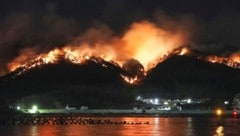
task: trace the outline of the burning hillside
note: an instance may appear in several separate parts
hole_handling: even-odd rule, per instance
[[[47,53],[38,53],[35,48],[30,48],[24,49],[19,52],[19,56],[14,59],[8,64],[8,68],[10,72],[19,68],[23,69],[18,73],[18,75],[27,70],[43,64],[48,64],[57,63],[58,58],[63,58],[73,63],[78,64],[83,64],[87,60],[93,58],[100,58],[105,61],[113,63],[124,69],[124,64],[130,62],[127,60],[135,59],[143,66],[140,71],[141,72],[140,76],[145,75],[145,72],[152,68],[158,63],[166,59],[168,55],[176,49],[187,43],[188,40],[186,32],[177,27],[175,31],[166,30],[157,26],[156,24],[146,21],[141,22],[133,23],[127,31],[121,37],[113,36],[105,32],[107,30],[92,29],[88,30],[86,34],[67,44],[61,48],[57,48],[52,50]],[[121,75],[126,82],[133,83],[139,81],[139,76],[132,74],[131,73],[131,77],[126,77],[125,75]]]
[[[207,56],[199,54],[194,54],[189,47],[184,46],[189,43],[189,33],[180,26],[175,28],[175,30],[169,30],[162,28],[151,22],[147,21],[133,23],[125,33],[121,36],[113,36],[110,32],[106,33],[107,30],[97,29],[93,28],[89,30],[83,35],[62,47],[53,49],[46,53],[40,53],[34,48],[30,48],[22,49],[17,57],[7,64],[9,72],[18,71],[16,75],[20,75],[24,72],[35,67],[47,64],[56,64],[59,60],[63,59],[75,64],[83,64],[89,60],[99,64],[103,67],[107,67],[104,62],[112,63],[112,64],[125,70],[130,74],[127,75],[121,74],[122,79],[130,84],[135,84],[140,82],[148,72],[150,69],[154,68],[157,64],[162,62],[172,55],[190,55],[203,60],[213,63],[217,63],[224,64],[230,67],[236,68],[240,68],[240,53],[234,53],[228,56],[222,57],[213,55]]]

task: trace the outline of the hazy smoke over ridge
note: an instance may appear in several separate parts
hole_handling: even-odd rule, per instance
[[[40,53],[49,51],[55,47],[60,47],[71,40],[78,31],[78,27],[73,20],[68,20],[56,15],[50,15],[42,16],[38,18],[27,14],[14,14],[9,16],[4,20],[0,24],[1,24],[0,29],[0,74],[3,74],[7,69],[6,64],[8,63],[18,56],[21,56],[21,53],[23,53],[23,50],[28,50],[32,54],[29,59],[34,56]]]
[[[237,27],[240,18],[235,15],[230,16],[230,18],[225,19],[224,15],[216,17],[211,23],[207,25],[192,15],[171,16],[159,10],[154,13],[155,18],[150,21],[145,19],[139,21],[133,22],[123,29],[121,35],[116,35],[114,31],[109,28],[108,25],[97,23],[92,27],[88,28],[83,28],[78,20],[73,19],[60,16],[53,13],[45,15],[38,15],[38,16],[25,13],[12,14],[8,16],[2,21],[0,23],[0,75],[2,75],[9,71],[8,66],[10,62],[15,61],[22,63],[28,60],[34,59],[38,54],[45,53],[55,48],[60,48],[71,45],[82,50],[81,46],[86,46],[92,48],[96,48],[100,50],[107,50],[116,56],[113,57],[118,60],[125,61],[132,58],[137,59],[141,57],[148,57],[142,54],[141,50],[156,54],[160,57],[174,48],[177,48],[181,46],[188,45],[192,46],[192,48],[210,53],[215,53],[234,52],[239,51],[239,38],[237,38],[239,32],[239,26]],[[141,46],[138,42],[153,42],[145,46]],[[152,40],[148,40],[144,41],[145,35],[152,36]],[[149,58],[146,63],[140,60],[137,60],[145,65],[150,61],[155,58]],[[171,45],[173,48],[169,49],[162,48]],[[160,36],[164,40],[156,40]],[[225,50],[225,47],[230,47],[232,48]],[[166,42],[168,45],[161,45]],[[235,35],[237,37],[231,37],[231,35]],[[155,50],[157,46],[160,50]],[[172,38],[177,41],[171,41]],[[121,52],[116,54],[116,51]],[[222,22],[219,24],[215,22]],[[135,38],[137,40],[131,40]]]

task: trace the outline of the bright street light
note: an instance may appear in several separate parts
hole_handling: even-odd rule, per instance
[[[159,104],[159,99],[156,98],[154,101],[154,104]]]
[[[38,109],[37,105],[33,105],[32,107],[33,108],[28,110],[29,112],[30,113],[35,114],[33,113],[37,113]]]
[[[19,106],[17,106],[17,110],[20,110],[22,108]]]

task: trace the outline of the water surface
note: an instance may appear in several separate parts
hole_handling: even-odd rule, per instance
[[[81,125],[77,124],[71,125],[13,125],[0,125],[0,136],[221,136],[225,135],[226,136],[231,135],[236,136],[240,136],[240,119],[236,118],[207,118],[203,117],[199,118],[193,117],[97,117],[96,119],[104,120],[107,119],[118,122],[124,121],[131,122],[149,122],[149,124],[89,124]]]

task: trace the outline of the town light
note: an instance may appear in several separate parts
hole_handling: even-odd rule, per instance
[[[168,102],[166,101],[165,100],[164,105],[168,105]]]
[[[17,106],[17,110],[20,110],[22,108],[19,106]]]
[[[188,105],[189,104],[193,101],[189,98],[188,100],[187,100]]]
[[[235,116],[237,116],[238,112],[237,114],[237,111],[234,111],[233,114]]]
[[[228,101],[224,101],[225,106],[226,105],[230,103]]]
[[[221,109],[217,109],[216,112],[217,115],[220,116],[221,116],[223,112],[222,111]]]
[[[159,104],[159,99],[156,98],[154,101],[154,104]]]
[[[37,113],[38,109],[37,105],[33,105],[31,110],[30,108],[28,111],[28,112],[33,114],[36,113]]]
[[[137,96],[136,99],[137,100],[141,100],[141,96]]]

